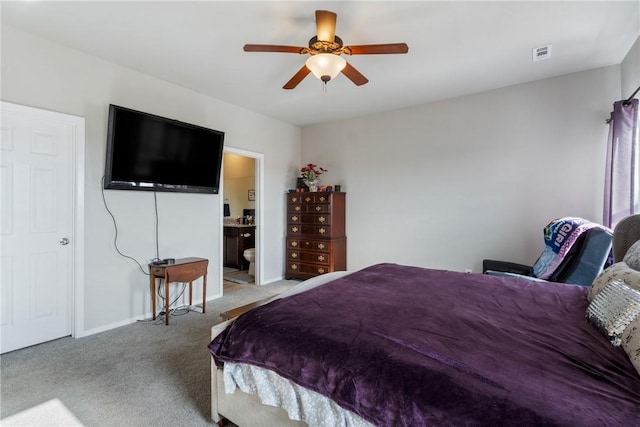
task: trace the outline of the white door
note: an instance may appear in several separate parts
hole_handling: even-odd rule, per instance
[[[72,331],[74,198],[73,185],[73,146],[77,129],[68,121],[70,116],[2,102],[0,187],[1,279],[0,305],[1,311],[0,352],[6,352],[69,335]]]

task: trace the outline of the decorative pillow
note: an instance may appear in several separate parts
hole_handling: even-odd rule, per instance
[[[638,317],[627,326],[622,335],[621,339],[623,348],[629,357],[632,363],[640,375],[640,317]]]
[[[587,308],[586,313],[587,320],[595,326],[599,331],[605,335],[614,346],[620,346],[622,334],[629,324],[640,316],[640,292],[625,285],[625,283],[619,280],[613,280],[597,295]]]
[[[624,262],[631,268],[637,271],[640,271],[640,240],[632,245],[627,251],[623,259]]]
[[[630,268],[623,260],[605,269],[593,282],[589,291],[588,298],[589,301],[593,301],[596,295],[609,283],[613,280],[621,280],[628,286],[639,291],[640,291],[640,272]]]

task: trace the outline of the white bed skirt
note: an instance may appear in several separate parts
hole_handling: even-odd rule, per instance
[[[224,366],[223,375],[226,394],[232,394],[236,391],[236,387],[245,393],[256,394],[263,404],[284,409],[287,413],[290,419],[304,422],[310,426],[317,427],[373,427],[373,425],[354,413],[342,408],[332,400],[316,392],[307,389],[284,378],[272,371],[251,365],[226,362]]]
[[[354,413],[342,408],[330,399],[315,392],[303,388],[271,371],[250,365],[242,364],[225,363],[224,372],[216,367],[212,358],[212,397],[212,419],[217,422],[221,416],[237,423],[247,422],[247,426],[257,420],[264,425],[282,425],[282,419],[288,420],[286,424],[291,426],[304,425],[328,427],[340,426],[345,427],[371,427],[371,424]],[[264,303],[303,292],[350,274],[351,272],[342,271],[329,273],[309,279],[278,295]],[[222,332],[234,319],[212,326],[212,339]],[[256,405],[261,401],[264,406]]]

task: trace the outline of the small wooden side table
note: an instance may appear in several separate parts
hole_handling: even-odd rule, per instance
[[[157,265],[155,264],[149,264],[150,272],[150,284],[152,304],[153,319],[156,320],[156,278],[164,279],[165,291],[165,324],[169,326],[169,306],[170,302],[169,291],[169,284],[172,282],[189,282],[189,304],[192,305],[192,282],[198,278],[203,277],[203,289],[202,312],[205,313],[208,260],[203,258],[190,257],[186,258],[176,259],[174,263]]]

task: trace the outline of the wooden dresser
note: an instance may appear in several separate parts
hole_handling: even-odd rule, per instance
[[[302,192],[302,193],[287,193],[287,227],[286,250],[286,269],[285,278],[290,279],[306,279],[329,272],[346,270],[346,250],[345,215],[346,193],[338,192]]]

